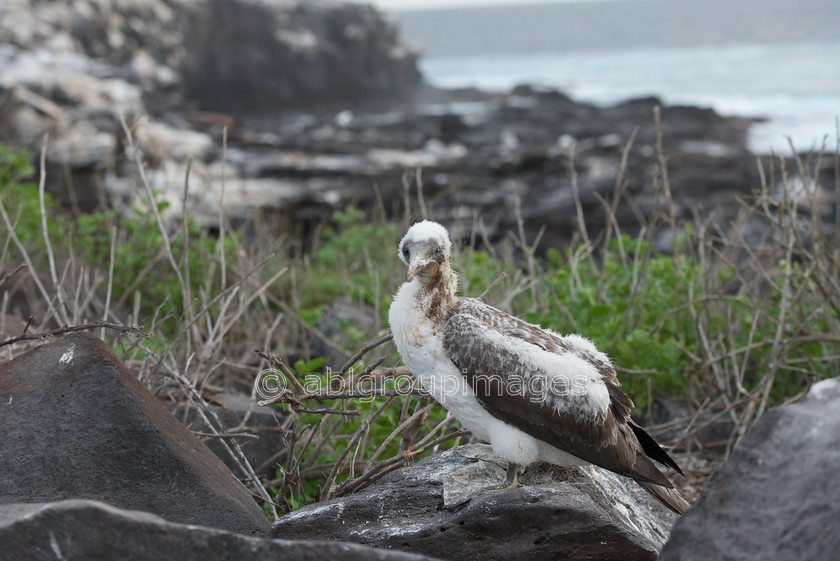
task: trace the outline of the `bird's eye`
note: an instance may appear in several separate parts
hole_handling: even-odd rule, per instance
[[[435,250],[435,255],[439,255],[441,253],[441,249],[440,247],[436,247]]]
[[[403,256],[407,259],[409,259],[410,255],[410,252],[408,248],[407,247],[403,247],[402,252]]]

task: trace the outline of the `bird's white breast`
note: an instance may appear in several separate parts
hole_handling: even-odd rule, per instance
[[[420,283],[416,280],[404,283],[395,296],[389,311],[389,319],[396,346],[405,363],[427,391],[469,430],[484,440],[489,440],[488,426],[495,419],[481,407],[463,375],[451,361],[445,352],[443,326],[426,316],[417,299]]]

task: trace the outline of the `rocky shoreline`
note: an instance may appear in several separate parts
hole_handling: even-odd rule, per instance
[[[471,226],[478,216],[492,240],[516,230],[518,217],[524,219],[527,238],[532,241],[544,226],[543,247],[564,247],[578,230],[570,169],[574,160],[575,179],[588,228],[597,233],[607,224],[602,200],[609,200],[616,191],[623,150],[630,144],[621,184],[627,203],[620,206],[617,217],[621,228],[631,234],[639,230],[639,213],[648,218],[664,203],[657,182],[659,160],[654,109],[662,104],[655,98],[637,99],[608,109],[575,102],[562,93],[521,86],[503,95],[473,91],[422,91],[410,105],[403,104],[385,113],[352,109],[318,117],[311,115],[299,122],[282,121],[276,129],[249,120],[245,132],[231,136],[235,146],[242,142],[252,154],[254,138],[262,139],[260,164],[243,164],[243,175],[304,182],[310,193],[320,193],[319,201],[335,201],[338,208],[350,200],[368,210],[379,204],[388,209],[398,208],[405,193],[404,175],[407,170],[413,178],[420,169],[423,195],[434,202],[437,220]],[[708,108],[660,107],[664,152],[669,162],[669,180],[679,218],[691,220],[693,211],[722,210],[721,222],[733,218],[738,209],[735,199],[759,187],[759,179],[754,159],[745,146],[749,120],[721,117]],[[292,209],[302,220],[310,217],[314,208]],[[315,214],[325,218],[330,210],[324,207]]]
[[[135,160],[119,116],[126,118],[150,182],[168,203],[171,216],[181,216],[187,167],[191,168],[187,208],[198,222],[212,228],[218,220],[220,204],[235,225],[262,215],[278,225],[320,223],[350,203],[369,211],[379,206],[398,218],[407,183],[421,179],[423,194],[434,203],[435,218],[449,224],[482,221],[490,239],[505,236],[522,216],[529,241],[545,227],[541,247],[562,247],[578,229],[570,163],[588,227],[596,233],[605,225],[604,203],[621,184],[627,204],[618,207],[618,226],[632,234],[661,204],[657,178],[660,168],[654,112],[660,101],[649,97],[605,109],[573,101],[562,93],[523,86],[504,94],[437,90],[423,85],[416,69],[417,54],[400,39],[394,23],[369,7],[331,2],[289,2],[270,9],[267,2],[162,0],[142,4],[128,0],[66,4],[47,0],[19,1],[0,7],[3,25],[0,31],[0,142],[39,151],[47,132],[47,189],[65,204],[84,211],[99,207],[130,208],[136,204],[139,183]],[[661,116],[662,147],[678,217],[690,219],[694,212],[712,213],[725,225],[739,209],[735,199],[759,187],[758,170],[745,142],[750,120],[721,117],[708,108],[662,107]],[[330,72],[338,52],[349,58],[347,72]],[[206,27],[224,17],[233,22],[222,34]],[[633,138],[628,155],[619,183],[622,152]],[[272,53],[270,63],[254,53]],[[361,64],[365,56],[377,64]]]

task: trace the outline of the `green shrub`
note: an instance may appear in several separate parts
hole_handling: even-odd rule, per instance
[[[185,315],[186,307],[182,283],[186,283],[189,293],[195,298],[203,291],[214,290],[209,285],[218,275],[217,240],[190,219],[185,227],[177,225],[168,231],[172,259],[179,269],[177,273],[166,251],[162,232],[153,214],[134,210],[130,217],[119,216],[113,211],[98,211],[76,217],[75,246],[90,263],[106,263],[110,262],[111,232],[115,234],[113,291],[116,298],[129,303],[135,292],[139,295],[142,316],[147,319],[154,316],[161,304],[167,303],[163,310],[168,318],[162,324],[163,331],[171,335]],[[236,234],[227,233],[223,245],[230,263],[234,263]],[[165,210],[167,203],[158,202],[159,211]]]
[[[35,169],[32,164],[34,155],[30,151],[23,149],[13,149],[6,145],[0,144],[0,197],[12,223],[16,234],[26,250],[38,254],[42,246],[42,223],[38,187],[35,182]],[[48,192],[44,194],[45,207],[54,223],[50,225],[50,233],[61,239],[65,230],[64,217],[54,212],[58,206]],[[14,259],[20,259],[16,246],[9,249]]]
[[[647,241],[623,236],[613,240],[609,247],[599,255],[597,260],[575,259],[581,248],[575,247],[563,252],[548,250],[544,265],[546,269],[545,278],[549,296],[544,310],[523,314],[528,320],[562,333],[575,332],[582,334],[610,356],[617,368],[624,388],[639,405],[646,402],[647,378],[652,376],[655,389],[671,394],[681,393],[685,386],[684,374],[688,364],[686,356],[679,348],[692,345],[689,311],[672,312],[685,303],[689,285],[697,280],[699,273],[696,262],[682,256],[676,264],[670,256],[655,254]]]

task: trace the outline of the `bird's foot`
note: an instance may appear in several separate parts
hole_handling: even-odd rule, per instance
[[[515,489],[523,486],[518,480],[518,476],[520,471],[524,471],[524,468],[520,468],[516,463],[509,463],[506,471],[506,475],[504,483],[505,487],[501,488],[503,490]]]
[[[407,466],[414,461],[413,458],[416,455],[421,453],[423,451],[417,450],[418,451],[413,451],[409,450],[405,450],[401,453],[404,464]]]

